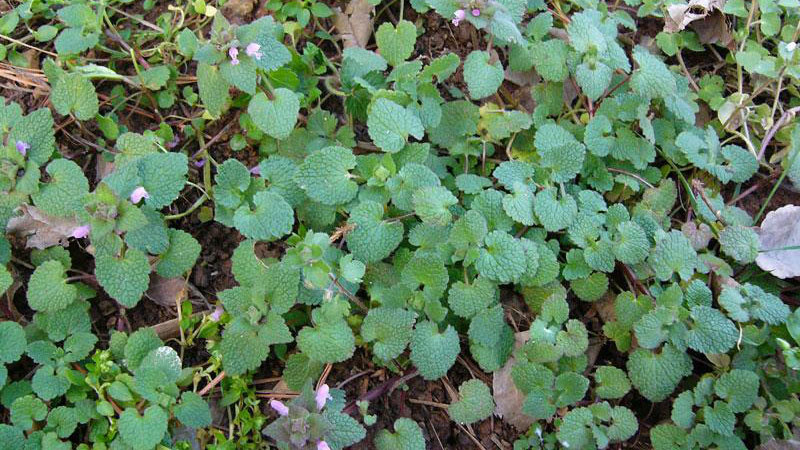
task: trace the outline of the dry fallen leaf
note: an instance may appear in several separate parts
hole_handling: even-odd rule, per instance
[[[757,265],[762,269],[781,279],[800,276],[800,207],[792,205],[786,205],[767,214],[761,225],[757,230],[759,237],[761,251],[756,260]]]
[[[493,386],[492,384],[493,397],[496,405],[495,414],[502,419],[516,428],[521,431],[526,430],[530,427],[533,422],[532,418],[522,413],[522,407],[524,402],[525,396],[515,385],[511,376],[512,368],[515,362],[515,358],[511,357],[502,368],[493,374]],[[529,331],[515,333],[515,350],[521,347],[530,337]]]
[[[664,31],[670,33],[678,32],[689,26],[697,33],[700,41],[705,44],[711,44],[715,43],[727,47],[734,41],[723,11],[725,0],[691,0],[686,4],[674,4],[669,6],[665,18]]]
[[[183,301],[187,296],[187,284],[186,280],[180,277],[172,278],[164,278],[154,272],[151,276],[150,285],[145,295],[149,299],[162,306],[170,308],[175,308],[179,302]]]
[[[22,205],[20,208],[21,215],[10,219],[7,228],[7,232],[18,236],[27,238],[26,248],[32,248],[43,249],[57,245],[62,245],[66,246],[68,239],[76,228],[81,225],[73,218],[63,218],[47,215],[36,207],[28,205]]]
[[[338,7],[334,8],[335,15],[334,24],[342,38],[344,48],[355,47],[360,47],[365,48],[371,36],[373,27],[372,18],[372,14],[374,7],[366,0],[351,0],[348,4],[344,12]]]

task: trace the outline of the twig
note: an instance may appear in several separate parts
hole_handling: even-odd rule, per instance
[[[763,159],[765,152],[775,134],[784,126],[788,124],[800,110],[800,106],[796,106],[784,112],[778,121],[770,129],[765,136],[764,140],[763,140],[757,156],[757,160],[760,161]]]
[[[387,393],[391,393],[396,387],[403,384],[419,374],[416,369],[412,369],[403,375],[395,377],[380,384],[363,395],[359,397],[358,401],[372,401]],[[356,401],[353,401],[342,410],[346,414],[354,414],[357,410]]]
[[[226,375],[225,371],[222,371],[221,373],[210,382],[200,391],[199,390],[198,395],[202,396],[206,394],[224,379]]]
[[[680,66],[687,77],[690,84],[695,92],[699,92],[700,89],[687,67],[682,56],[680,49],[677,50],[676,56]]]

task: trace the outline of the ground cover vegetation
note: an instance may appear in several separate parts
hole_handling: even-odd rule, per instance
[[[0,2],[0,222],[5,231],[0,241],[0,449],[231,449],[235,448],[416,450],[428,448],[571,449],[619,448],[706,449],[794,448],[800,412],[800,285],[800,208],[792,205],[800,185],[800,48],[799,0],[485,0],[219,1],[30,0]]]

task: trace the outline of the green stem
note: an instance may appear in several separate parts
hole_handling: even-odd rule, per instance
[[[781,185],[783,181],[788,173],[788,169],[792,167],[795,160],[800,150],[796,150],[791,156],[787,164],[786,168],[782,170],[782,172],[780,176],[762,205],[755,218],[754,219],[754,223],[758,223],[765,211],[772,198],[775,194]]]
[[[208,198],[209,198],[207,194],[203,194],[192,206],[185,211],[177,214],[168,215],[163,218],[166,220],[175,220],[189,215],[195,211],[198,208],[203,205]]]

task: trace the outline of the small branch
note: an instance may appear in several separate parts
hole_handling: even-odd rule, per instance
[[[800,106],[797,106],[785,111],[778,121],[770,129],[765,136],[764,140],[763,140],[757,157],[758,161],[762,161],[766,150],[774,136],[780,129],[791,121],[800,110]]]
[[[199,390],[198,395],[202,396],[206,394],[224,379],[226,375],[225,371],[223,371],[219,373],[219,374],[200,391]]]
[[[690,84],[695,92],[699,92],[700,89],[687,67],[682,56],[680,49],[677,50],[676,56],[679,63],[684,73],[687,77]]]
[[[333,274],[329,274],[330,278],[334,284],[342,294],[346,296],[349,300],[356,304],[362,311],[366,312],[369,310],[363,302],[356,297],[343,286]]]
[[[418,375],[417,369],[412,369],[401,376],[397,376],[380,384],[363,395],[359,397],[358,401],[366,401],[370,402],[375,400],[385,394],[390,393],[397,387]],[[358,410],[355,400],[343,409],[343,413],[352,415]]]

